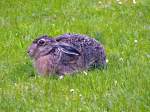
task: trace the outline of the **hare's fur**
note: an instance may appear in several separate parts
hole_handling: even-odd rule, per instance
[[[35,63],[35,67],[39,73],[40,74],[44,75],[55,74],[63,75],[67,74],[71,74],[75,72],[80,71],[91,68],[93,66],[98,66],[102,67],[106,65],[106,57],[105,52],[103,46],[96,41],[96,40],[84,35],[74,34],[63,34],[65,35],[61,35],[53,39],[52,38],[48,38],[48,36],[43,36],[34,40],[28,51],[29,55],[29,56],[33,58]]]

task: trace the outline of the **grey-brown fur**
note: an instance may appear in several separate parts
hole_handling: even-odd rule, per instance
[[[96,40],[84,35],[76,34],[63,34],[65,35],[61,35],[53,39],[46,36],[39,37],[38,39],[34,40],[31,46],[29,47],[28,52],[30,57],[33,58],[33,59],[35,63],[35,67],[40,74],[43,75],[57,74],[60,75],[71,74],[75,72],[85,70],[90,68],[94,66],[97,67],[102,67],[106,65],[106,57],[104,49],[102,45],[96,41]]]

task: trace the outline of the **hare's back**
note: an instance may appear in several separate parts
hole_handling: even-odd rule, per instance
[[[56,38],[57,43],[58,42],[62,42],[67,43],[71,45],[77,49],[82,54],[82,58],[83,58],[85,62],[84,63],[89,66],[94,64],[96,63],[104,65],[106,63],[105,60],[106,62],[106,57],[105,52],[103,46],[99,43],[98,42],[98,41],[85,35],[77,34],[63,34],[65,35],[61,35]]]
[[[85,35],[77,34],[64,34],[59,36],[56,38],[57,43],[58,42],[64,42],[72,45],[77,47],[78,49],[78,47],[93,46],[99,46],[99,44],[96,40]]]

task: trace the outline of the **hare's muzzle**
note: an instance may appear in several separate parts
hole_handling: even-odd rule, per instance
[[[28,48],[27,52],[30,57],[33,57],[34,54],[33,50],[29,50]]]
[[[36,44],[32,44],[28,49],[27,52],[30,57],[33,57],[37,48],[37,45]]]

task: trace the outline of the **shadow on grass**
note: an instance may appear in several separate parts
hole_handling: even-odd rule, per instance
[[[42,78],[46,78],[54,80],[58,80],[58,76],[57,75],[45,76],[46,77],[42,76],[41,76],[38,74],[30,61],[27,61],[29,62],[25,62],[24,64],[18,64],[14,66],[9,74],[12,74],[8,76],[10,77],[9,78],[13,81],[19,80],[23,80],[36,79],[41,77]]]
[[[11,69],[8,75],[9,79],[13,81],[14,82],[16,82],[18,80],[26,80],[31,77],[35,77],[36,74],[32,65],[30,62],[26,62],[22,64],[20,63],[16,64],[12,67],[11,68]]]

